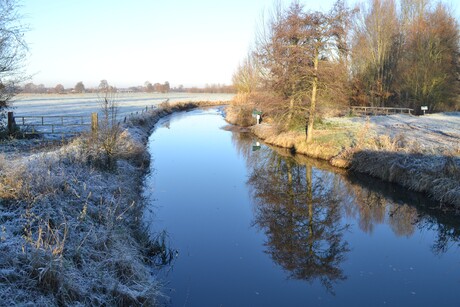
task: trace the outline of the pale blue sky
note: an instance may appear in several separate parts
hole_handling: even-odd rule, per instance
[[[138,0],[124,1],[102,0],[23,0],[22,12],[31,29],[25,37],[30,49],[30,53],[27,64],[27,72],[33,76],[32,82],[52,87],[61,82],[66,87],[72,87],[80,80],[88,87],[98,85],[101,79],[107,79],[109,83],[119,87],[141,85],[147,80],[153,83],[169,81],[171,85],[202,86],[207,83],[231,83],[231,76],[239,62],[244,58],[253,39],[256,26],[263,11],[268,10],[273,6],[274,0],[233,0],[229,1],[209,0]],[[306,7],[313,10],[329,9],[335,0],[302,0]],[[290,0],[281,0],[282,3],[290,3]],[[348,0],[350,4],[356,0]]]

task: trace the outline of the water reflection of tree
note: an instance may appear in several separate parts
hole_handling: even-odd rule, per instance
[[[252,152],[252,139],[249,134],[233,133],[233,141],[240,154],[245,157],[251,177],[249,181],[256,204],[256,224],[269,234],[268,251],[277,262],[287,269],[302,266],[298,260],[299,255],[309,247],[305,240],[298,247],[292,246],[299,237],[290,238],[288,233],[295,234],[304,230],[301,227],[307,228],[302,238],[314,239],[321,229],[308,232],[309,216],[313,216],[312,225],[320,225],[325,216],[332,213],[326,213],[326,208],[333,212],[332,216],[338,221],[340,213],[356,219],[361,230],[367,233],[372,233],[377,224],[387,224],[397,236],[412,236],[417,229],[435,231],[437,236],[430,249],[436,254],[445,253],[450,247],[460,245],[460,223],[457,217],[431,209],[439,205],[429,200],[427,196],[363,175],[346,173],[321,162],[300,156],[290,157],[289,152],[273,148],[263,147],[260,151]],[[310,215],[307,194],[307,182],[311,183],[313,214]],[[291,262],[278,260],[275,256],[281,254],[280,259],[289,259],[290,247],[297,255]],[[314,166],[313,178],[309,182],[307,165]],[[292,269],[292,277],[303,276]],[[283,239],[292,245],[283,244]],[[303,219],[304,226],[297,221]],[[287,225],[292,228],[283,230]]]
[[[284,158],[268,150],[262,150],[255,155],[264,158],[253,160],[254,164],[248,182],[256,205],[255,210],[255,224],[267,234],[266,248],[273,260],[289,272],[291,278],[312,281],[318,278],[329,291],[333,293],[333,284],[346,278],[340,266],[349,250],[348,245],[343,239],[343,233],[346,227],[341,224],[339,202],[335,196],[333,175],[320,172],[313,172],[312,167],[298,164],[290,158]]]
[[[416,229],[432,231],[436,233],[436,238],[431,247],[432,251],[436,254],[441,254],[446,252],[452,246],[459,245],[460,239],[460,223],[457,216],[447,213],[447,214],[435,209],[439,205],[429,199],[427,196],[420,193],[412,192],[392,184],[382,182],[364,175],[355,174],[348,177],[344,182],[349,194],[353,195],[352,205],[347,207],[347,215],[358,217],[360,227],[363,231],[372,232],[375,224],[387,223],[396,235],[409,237],[414,233]]]
[[[347,206],[347,215],[355,217],[358,221],[360,229],[367,233],[372,233],[376,225],[387,223],[397,236],[410,236],[414,233],[416,224],[418,220],[418,211],[415,207],[391,201],[390,199],[383,194],[366,188],[361,185],[352,184],[345,180],[345,186],[351,196],[351,206]]]

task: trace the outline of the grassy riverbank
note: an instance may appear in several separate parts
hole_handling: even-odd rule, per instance
[[[325,160],[334,166],[368,174],[386,181],[393,182],[414,191],[426,193],[436,200],[440,202],[440,207],[453,209],[460,213],[460,133],[458,129],[460,125],[460,113],[451,113],[443,117],[436,115],[419,118],[405,115],[383,116],[365,119],[361,118],[336,118],[326,119],[316,124],[313,142],[308,145],[305,141],[305,131],[285,131],[278,129],[276,124],[267,118],[263,124],[251,126],[251,131],[268,144],[288,148],[293,152]],[[227,119],[230,123],[246,125],[252,120],[241,116],[241,110],[231,106],[227,110]]]
[[[121,126],[109,158],[100,138],[93,135],[81,136],[60,147],[18,156],[0,155],[0,214],[1,228],[0,251],[0,301],[6,305],[39,305],[44,306],[67,305],[141,305],[150,306],[157,305],[161,297],[160,286],[153,273],[155,256],[164,252],[161,240],[150,237],[141,221],[145,203],[142,197],[142,181],[151,159],[146,148],[147,140],[156,122],[161,118],[172,113],[197,107],[220,104],[216,102],[194,102],[190,103],[164,104],[159,108],[131,118]]]

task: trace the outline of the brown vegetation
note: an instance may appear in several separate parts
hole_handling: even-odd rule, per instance
[[[256,108],[264,113],[265,120],[272,120],[282,130],[305,131],[307,143],[313,140],[314,122],[331,113],[345,115],[349,105],[414,108],[419,114],[421,105],[427,106],[429,111],[459,110],[460,85],[458,77],[460,70],[460,37],[458,33],[458,23],[446,6],[439,4],[432,6],[429,0],[408,0],[402,2],[398,11],[394,0],[369,0],[367,5],[352,10],[339,0],[328,13],[311,12],[295,1],[287,8],[277,7],[257,32],[254,49],[238,67],[233,76],[233,83],[238,92],[235,102],[237,109],[228,111],[232,114],[232,122],[247,122],[246,118],[239,120],[236,115],[246,116],[244,110]]]
[[[428,0],[404,0],[398,8],[393,0],[370,0],[359,9],[350,10],[339,0],[328,13],[306,11],[304,7],[295,1],[287,8],[277,7],[257,33],[254,49],[236,70],[232,80],[239,94],[227,111],[227,117],[230,122],[246,126],[251,122],[249,116],[252,109],[263,111],[262,125],[253,126],[252,131],[267,143],[288,148],[292,151],[327,160],[333,165],[364,172],[388,181],[393,181],[413,190],[427,192],[439,201],[460,207],[458,195],[460,187],[458,176],[458,146],[440,154],[435,148],[429,152],[416,141],[409,141],[403,135],[379,134],[365,125],[358,127],[322,126],[322,118],[329,116],[346,115],[349,105],[393,107],[409,107],[420,113],[420,106],[427,106],[429,111],[460,110],[460,85],[458,76],[460,71],[460,36],[458,32],[458,23],[446,6],[440,3],[434,5]],[[438,174],[440,159],[447,159],[451,171]],[[420,176],[427,182],[435,182],[431,186],[416,182]]]
[[[353,87],[352,102],[361,105],[410,107],[420,113],[420,106],[428,106],[429,111],[438,111],[455,110],[459,108],[458,102],[459,88],[458,72],[460,68],[459,57],[459,43],[458,22],[446,6],[439,2],[433,6],[432,1],[420,0],[412,0],[402,1],[399,12],[394,0],[373,0],[361,8],[361,13],[356,21],[351,58],[353,76],[352,83]]]

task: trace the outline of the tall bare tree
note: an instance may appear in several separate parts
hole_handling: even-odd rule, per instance
[[[330,13],[314,12],[306,12],[303,6],[297,2],[293,2],[288,9],[277,8],[271,18],[268,29],[264,31],[258,41],[257,54],[265,68],[269,87],[281,97],[281,103],[276,108],[282,112],[282,119],[289,126],[294,116],[300,116],[307,119],[306,130],[306,136],[307,142],[312,141],[313,131],[313,123],[316,115],[319,96],[325,101],[332,90],[337,89],[342,89],[346,82],[346,70],[348,54],[347,32],[352,11],[346,8],[342,1],[337,1]],[[335,95],[335,101],[345,101],[345,95]]]
[[[398,46],[399,23],[394,0],[371,0],[368,4],[361,7],[361,12],[355,22],[353,44],[352,58],[354,79],[355,99],[361,104],[369,104],[372,106],[385,106],[390,97],[394,94],[394,84],[398,62]],[[362,92],[363,96],[359,97]]]
[[[27,46],[23,35],[29,28],[21,22],[22,18],[19,12],[19,2],[15,0],[0,0],[0,110],[8,107],[8,103],[17,91],[17,84],[25,79],[23,68],[23,64],[26,56]]]
[[[54,89],[54,92],[60,94],[64,93],[65,91],[65,89],[63,85],[61,84],[57,84]]]
[[[311,59],[309,77],[311,83],[310,104],[308,119],[306,127],[306,139],[307,143],[312,142],[313,132],[313,128],[316,112],[317,97],[319,89],[324,90],[338,88],[344,84],[335,83],[336,78],[342,76],[347,72],[343,70],[347,51],[346,39],[349,21],[354,12],[346,8],[343,1],[338,0],[329,13],[315,12],[306,14],[304,18],[305,40],[305,47]]]
[[[80,93],[84,93],[85,91],[85,87],[82,81],[79,81],[75,86],[74,88],[75,92]]]
[[[234,86],[238,93],[245,94],[250,94],[256,91],[260,85],[260,66],[257,59],[254,55],[250,53],[243,61],[244,62],[240,63],[232,77],[232,82]]]
[[[458,23],[445,5],[439,3],[432,8],[428,0],[404,0],[402,8],[404,29],[403,62],[402,60],[400,79],[398,83],[402,102],[411,108],[419,109],[422,104],[428,106],[430,111],[439,111],[453,108],[454,101],[459,93],[459,83],[457,79],[459,70],[460,38],[458,30]]]
[[[362,8],[360,17],[355,21],[352,55],[353,94],[351,98],[355,104],[364,104],[374,106],[396,105],[413,108],[419,111],[422,104],[428,106],[430,110],[438,110],[455,109],[455,100],[459,94],[459,40],[458,23],[446,6],[440,3],[433,6],[431,0],[402,0],[399,12],[393,0],[370,0]]]

